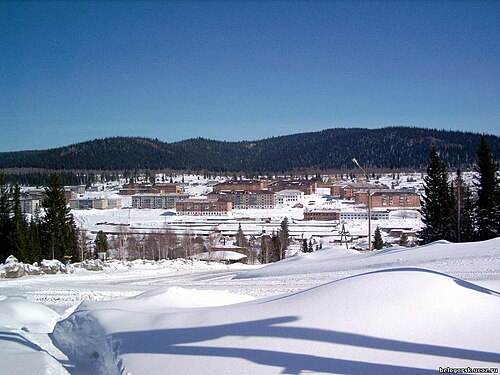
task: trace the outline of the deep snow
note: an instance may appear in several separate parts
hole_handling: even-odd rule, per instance
[[[0,373],[36,373],[111,374],[174,373],[179,374],[276,373],[394,373],[401,374],[436,373],[439,367],[498,367],[500,362],[500,293],[500,239],[476,243],[452,244],[441,242],[417,248],[394,248],[368,253],[359,253],[339,247],[329,247],[311,254],[304,254],[264,267],[209,265],[199,262],[190,262],[180,266],[142,262],[130,264],[115,263],[104,271],[94,272],[81,269],[73,274],[29,276],[13,280],[0,280],[0,361],[7,366],[0,369]],[[53,345],[47,334],[60,317],[50,337],[62,353]]]

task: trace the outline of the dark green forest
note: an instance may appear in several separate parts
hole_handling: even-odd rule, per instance
[[[95,171],[138,170],[182,170],[219,172],[283,173],[308,170],[322,171],[352,169],[352,158],[356,157],[359,162],[367,168],[401,169],[410,168],[417,170],[425,168],[430,150],[435,147],[444,161],[451,167],[471,168],[475,161],[475,154],[482,135],[476,133],[405,127],[388,127],[380,129],[343,128],[276,137],[253,141],[228,142],[198,138],[172,143],[167,143],[154,139],[131,137],[115,137],[95,140],[48,150],[9,152],[0,153],[0,169],[25,168],[66,171],[91,170]],[[500,137],[491,134],[488,138],[494,154],[499,155]],[[80,181],[85,183],[85,176],[80,176]]]

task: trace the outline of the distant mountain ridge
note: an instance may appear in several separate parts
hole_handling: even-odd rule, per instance
[[[356,157],[365,168],[425,168],[431,146],[436,146],[442,158],[451,166],[471,167],[475,161],[477,148],[482,135],[477,133],[406,127],[387,127],[378,129],[342,128],[274,137],[255,141],[226,142],[199,138],[170,143],[163,142],[156,139],[133,137],[115,137],[93,140],[54,149],[11,152],[0,153],[0,168],[36,168],[62,170],[125,170],[146,169],[155,170],[164,169],[202,171],[230,171],[285,172],[309,169],[320,170],[353,168],[352,158]],[[494,155],[498,160],[500,147],[500,137],[493,135],[487,136]]]

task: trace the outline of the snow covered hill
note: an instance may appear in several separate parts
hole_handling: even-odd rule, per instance
[[[500,287],[500,239],[476,243],[453,244],[442,242],[414,248],[394,248],[363,254],[336,246],[259,268],[253,267],[189,264],[133,264],[121,267],[117,264],[102,271],[79,270],[73,274],[30,276],[0,282],[0,373],[19,374],[165,374],[257,374],[347,373],[352,374],[425,374],[438,372],[440,367],[498,368],[500,361]]]
[[[75,362],[93,372],[108,374],[164,374],[167,369],[169,373],[184,374],[261,374],[340,373],[419,374],[434,373],[440,366],[463,367],[494,366],[500,362],[500,329],[497,323],[500,312],[500,293],[442,274],[416,268],[404,268],[359,275],[289,295],[216,308],[194,309],[178,309],[159,305],[156,298],[146,295],[132,300],[82,304],[74,314],[56,326],[53,335],[56,344]],[[142,309],[136,310],[138,298]]]

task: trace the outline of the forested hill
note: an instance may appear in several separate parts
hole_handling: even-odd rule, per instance
[[[353,168],[352,157],[357,158],[360,163],[368,168],[424,168],[427,164],[427,159],[432,145],[436,146],[442,158],[452,166],[471,167],[474,163],[481,135],[476,133],[402,127],[389,127],[380,129],[343,128],[269,138],[264,140],[233,142],[217,141],[200,138],[171,143],[167,143],[152,139],[131,137],[117,137],[100,139],[49,150],[9,152],[0,153],[0,168],[36,168],[66,170],[104,170],[165,169],[203,171],[250,171],[287,172],[309,168],[319,170]],[[500,137],[489,134],[488,139],[495,158],[499,157]]]

